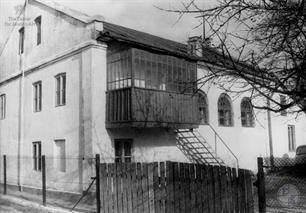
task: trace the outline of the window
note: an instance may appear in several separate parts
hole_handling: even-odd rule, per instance
[[[280,95],[280,104],[282,105],[286,105],[286,97],[284,95]],[[287,116],[287,110],[283,109],[285,110],[283,110],[280,112],[281,116]]]
[[[243,98],[241,102],[241,125],[244,127],[253,127],[254,125],[254,121],[253,108],[251,102],[252,101],[248,98]]]
[[[131,157],[132,151],[132,139],[117,139],[114,141],[115,149],[115,162],[118,163],[124,163],[131,162],[132,155]]]
[[[295,133],[295,126],[293,125],[288,125],[288,134],[289,150],[290,152],[294,152],[296,148]]]
[[[218,111],[219,125],[222,126],[233,126],[233,122],[232,113],[233,115],[232,111],[231,100],[229,96],[225,94],[221,94],[218,101]]]
[[[34,83],[33,85],[33,89],[34,103],[34,107],[33,105],[34,112],[38,112],[41,111],[42,107],[42,85],[41,81]]]
[[[207,97],[205,93],[201,91],[199,93],[199,110],[200,124],[204,124],[202,125],[208,124],[208,108]]]
[[[22,54],[24,51],[24,27],[22,27],[19,31],[19,54]]]
[[[36,171],[41,171],[42,160],[41,151],[41,142],[35,142],[31,143],[33,144],[33,169]]]
[[[58,171],[65,172],[66,170],[66,155],[65,140],[55,140],[55,153],[54,151],[55,159],[55,167]]]
[[[59,74],[55,77],[56,79],[56,106],[61,106],[66,104],[66,74],[64,73],[60,74]]]
[[[158,90],[164,90],[183,93],[193,93],[196,85],[196,80],[197,76],[196,71],[196,63],[192,61],[188,61],[184,59],[172,56],[156,54],[146,51],[133,48],[131,52],[130,50],[115,53],[107,56],[107,84],[108,90],[112,90],[129,87],[133,85],[137,87]],[[132,71],[133,73],[133,83],[132,80]],[[133,63],[133,69],[131,68]]]
[[[35,21],[37,35],[36,36],[37,39],[36,40],[38,46],[41,42],[41,16],[40,16],[36,18]]]
[[[6,96],[7,95],[3,94],[1,95],[0,96],[0,119],[5,119],[6,115]]]

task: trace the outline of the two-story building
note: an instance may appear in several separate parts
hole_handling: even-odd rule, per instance
[[[46,155],[48,179],[48,186],[54,190],[81,191],[87,187],[93,172],[93,156],[100,153],[102,162],[141,162],[164,161],[195,162],[211,164],[224,164],[252,169],[256,169],[256,157],[270,155],[269,142],[274,144],[274,156],[281,156],[286,153],[293,155],[297,145],[306,143],[306,121],[303,114],[297,119],[272,113],[270,129],[267,112],[252,109],[251,101],[248,95],[236,97],[213,85],[206,84],[199,87],[197,82],[220,57],[212,57],[219,53],[208,46],[201,48],[201,55],[193,54],[194,38],[187,44],[183,44],[106,22],[101,16],[89,16],[45,0],[28,0],[19,16],[23,18],[23,24],[15,26],[2,52],[0,59],[0,155],[7,155],[10,180],[9,184],[35,188],[40,177],[41,156]]]

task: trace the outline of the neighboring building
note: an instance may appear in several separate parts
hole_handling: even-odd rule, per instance
[[[269,156],[269,138],[266,112],[253,110],[247,95],[243,97],[235,97],[212,85],[205,85],[199,89],[199,95],[193,95],[197,90],[196,82],[206,71],[210,61],[202,60],[201,55],[195,55],[191,52],[196,49],[196,43],[191,39],[189,46],[106,22],[99,16],[91,17],[50,2],[41,0],[29,0],[21,16],[27,17],[23,26],[15,27],[2,53],[0,60],[0,154],[9,156],[9,173],[12,177],[10,184],[33,188],[40,178],[41,164],[41,155],[46,155],[48,164],[48,186],[56,190],[81,191],[85,189],[93,172],[93,165],[90,159],[99,153],[103,162],[149,162],[154,161],[207,162],[237,166],[236,160],[232,153],[237,157],[240,167],[256,170],[256,156]],[[300,144],[305,144],[306,132],[306,123],[305,116],[300,116],[298,121],[289,118],[287,114],[282,112],[282,116],[272,114],[272,136],[275,156],[281,156],[286,153],[293,155],[296,147]],[[218,54],[211,49],[204,47],[198,54]],[[192,142],[196,142],[196,148],[191,146]],[[221,139],[230,149],[223,145]]]

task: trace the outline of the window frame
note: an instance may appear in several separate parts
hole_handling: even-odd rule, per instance
[[[287,130],[288,128],[288,144],[289,152],[295,152],[296,150],[296,136],[295,125],[288,125]]]
[[[254,112],[253,107],[251,101],[251,99],[247,97],[244,97],[241,101],[240,105],[241,117],[241,126],[244,127],[255,127],[254,116]],[[245,108],[244,109],[243,104],[246,103],[250,109]],[[243,117],[243,112],[246,115],[244,116]],[[244,120],[245,122],[245,123],[243,122]]]
[[[67,101],[67,97],[66,95],[67,89],[66,91],[67,85],[67,77],[66,73],[60,73],[55,76],[55,106],[57,107],[66,105]]]
[[[64,145],[64,156],[61,155],[61,151],[60,154],[60,156],[55,156],[54,161],[54,168],[56,168],[58,172],[60,172],[65,173],[67,170],[66,152],[67,149],[66,148],[66,140],[64,139],[57,139],[55,140],[54,141],[54,145],[56,150],[57,148],[57,143],[63,143]]]
[[[287,103],[286,98],[286,96],[282,95],[280,95],[280,103],[281,105],[285,105]],[[287,110],[285,109],[281,111],[280,114],[282,116],[287,116]]]
[[[24,49],[25,33],[25,28],[23,27],[21,27],[18,32],[19,32],[19,47],[18,52],[20,55],[24,53]]]
[[[0,120],[4,120],[6,117],[6,94],[1,94],[0,97]]]
[[[33,170],[39,172],[43,171],[42,170],[42,148],[41,141],[34,141],[36,142],[32,142],[32,150],[33,166]]]
[[[42,35],[41,31],[42,33],[41,28],[41,23],[42,19],[41,16],[39,16],[34,20],[36,27],[36,45],[40,45],[41,43],[42,38],[41,33]]]
[[[206,93],[204,91],[200,91],[198,92],[199,100],[198,98],[199,104],[199,113],[200,121],[200,125],[209,125],[209,114],[208,99]],[[205,103],[201,103],[201,98],[203,98],[204,102]],[[202,109],[204,109],[204,113],[202,113]]]
[[[233,111],[232,102],[231,98],[225,93],[223,93],[219,96],[217,104],[218,114],[218,122],[219,126],[224,127],[233,127],[234,125],[234,115]],[[228,103],[228,107],[220,109],[220,100],[224,98]],[[222,124],[221,122],[221,118],[222,119],[224,120]],[[221,117],[221,111],[223,115]],[[228,116],[229,116],[229,118],[225,117]]]
[[[42,111],[42,81],[38,81],[33,83],[33,112],[38,112]],[[38,87],[38,91],[37,89]]]
[[[127,138],[129,139],[125,139],[124,138],[120,139],[114,139],[114,151],[115,157],[114,159],[115,163],[131,163],[133,160],[133,139]],[[129,149],[130,155],[126,155],[126,144],[129,144]],[[120,150],[117,150],[118,145]],[[121,155],[117,155],[118,151],[120,154]]]

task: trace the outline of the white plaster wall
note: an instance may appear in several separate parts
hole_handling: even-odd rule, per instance
[[[17,162],[18,148],[17,150],[18,144],[18,124],[19,106],[18,101],[19,103],[19,90],[20,80],[13,80],[10,84],[2,85],[0,88],[0,94],[6,94],[6,118],[0,121],[0,168],[3,172],[3,163],[2,159],[4,154],[7,155],[7,167],[11,170],[7,174],[9,184],[17,184]],[[1,175],[0,180],[3,180],[3,175]]]
[[[92,25],[87,25],[62,13],[56,11],[32,0],[31,3],[27,5],[25,13],[26,20],[25,23],[25,33],[24,52],[25,58],[23,66],[26,68],[38,63],[45,59],[91,39],[92,35]],[[20,55],[18,54],[19,38],[19,30],[22,26],[22,22],[18,22],[18,26],[14,27],[10,37],[0,58],[0,81],[14,74],[19,72],[19,61]],[[42,24],[42,37],[40,46],[36,44],[36,27],[33,20],[39,16],[41,16]]]
[[[74,182],[78,181],[78,164],[79,144],[79,93],[77,92],[79,88],[79,78],[81,58],[81,53],[70,57],[51,65],[36,71],[30,74],[25,77],[24,94],[24,121],[23,125],[24,129],[22,155],[27,158],[23,165],[23,170],[25,174],[24,185],[36,185],[35,179],[40,179],[40,172],[33,171],[31,162],[32,150],[32,142],[41,141],[42,147],[42,154],[46,156],[48,176],[48,187],[60,189],[59,187],[65,185],[64,182]],[[54,169],[54,156],[55,140],[64,138],[66,145],[66,173],[59,172]],[[60,73],[66,73],[66,105],[55,107],[55,76]],[[39,112],[33,112],[33,82],[42,81],[42,110]],[[65,190],[71,190],[77,186],[77,184],[66,184]]]
[[[219,88],[215,85],[210,85],[208,84],[200,88],[207,94],[209,109],[209,122],[231,149],[238,158],[240,167],[256,170],[257,166],[257,162],[256,158],[260,156],[264,157],[270,155],[268,134],[267,115],[267,111],[253,109],[256,116],[255,123],[255,127],[242,127],[240,117],[240,104],[243,97],[251,97],[247,93],[239,96],[235,96],[232,94],[226,93],[231,97],[234,117],[234,126],[230,127],[221,127],[218,123],[218,113],[217,104],[219,96],[225,91]],[[289,153],[288,146],[288,134],[287,125],[292,124],[296,126],[296,140],[297,144],[306,144],[306,122],[305,115],[302,114],[296,119],[292,116],[283,117],[278,114],[272,113],[272,136],[274,152],[274,156],[282,156],[286,153],[293,157],[296,153]],[[200,133],[204,136],[213,148],[215,145],[214,134],[208,126],[204,125],[200,125],[199,129]],[[228,153],[224,147],[218,145],[217,153],[230,164],[233,160],[233,158],[229,157]],[[204,76],[207,71],[201,67],[198,71],[198,77],[200,78]]]

